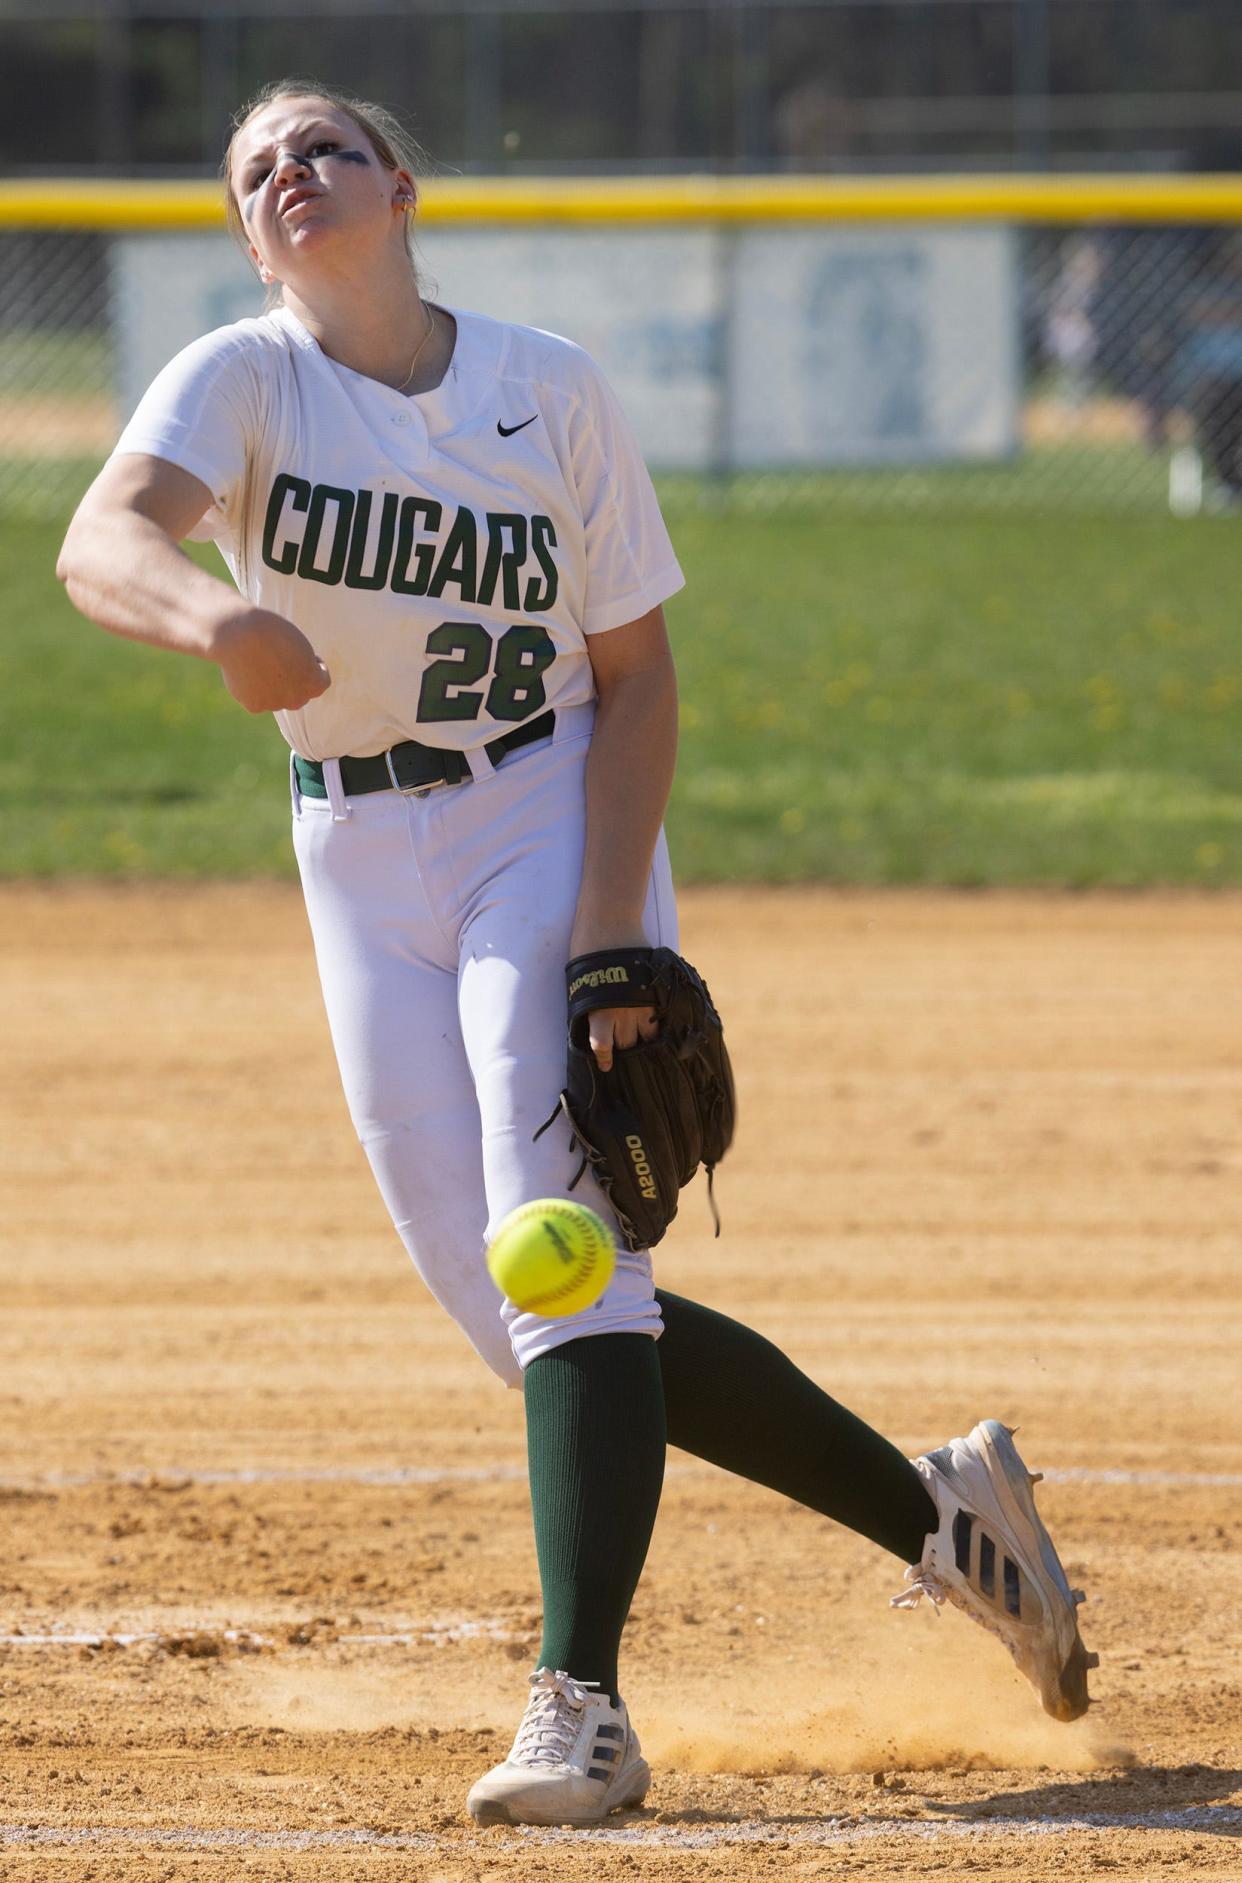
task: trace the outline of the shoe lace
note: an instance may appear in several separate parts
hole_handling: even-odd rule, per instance
[[[916,1609],[925,1595],[937,1613],[947,1600],[962,1606],[960,1600],[934,1570],[915,1563],[906,1569],[904,1577],[907,1587],[890,1599],[890,1606],[899,1609]],[[973,1619],[1003,1642],[1015,1662],[1021,1668],[1025,1666],[1022,1651],[1012,1632],[982,1607],[971,1604],[968,1611]]]
[[[932,1569],[916,1564],[907,1568],[903,1579],[908,1586],[890,1599],[890,1607],[902,1609],[916,1609],[925,1595],[938,1611],[948,1598],[948,1591],[942,1579]]]
[[[577,1682],[564,1671],[541,1668],[529,1678],[532,1690],[509,1757],[513,1763],[529,1766],[553,1766],[567,1763],[579,1731],[588,1687],[598,1684]]]

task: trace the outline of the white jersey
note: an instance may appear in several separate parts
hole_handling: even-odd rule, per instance
[[[455,351],[441,386],[412,398],[332,361],[287,308],[214,331],[184,350],[157,376],[121,435],[116,453],[146,453],[177,464],[207,485],[214,501],[193,535],[216,541],[245,597],[296,622],[328,668],[332,685],[302,709],[275,715],[290,746],[309,759],[371,755],[406,739],[463,750],[479,746],[546,708],[581,706],[595,697],[586,637],[637,619],[681,588],[683,579],[631,430],[599,370],[579,347],[556,336],[457,310]]]

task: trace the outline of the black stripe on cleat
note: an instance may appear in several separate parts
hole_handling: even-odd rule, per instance
[[[995,1545],[993,1539],[985,1533],[981,1533],[979,1556],[979,1580],[983,1593],[990,1598],[995,1597]]]
[[[974,1519],[970,1513],[963,1509],[959,1509],[954,1519],[953,1528],[955,1563],[958,1571],[969,1580],[971,1567],[971,1543]]]

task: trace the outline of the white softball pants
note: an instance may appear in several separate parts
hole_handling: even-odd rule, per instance
[[[563,1117],[535,1141],[564,1083],[566,1004],[564,970],[581,878],[589,723],[569,715],[556,739],[509,753],[496,769],[477,754],[473,781],[416,798],[391,790],[344,799],[337,764],[325,765],[328,801],[294,795],[294,841],[334,1047],[350,1113],[393,1221],[425,1284],[504,1383],[518,1385],[523,1367],[540,1355],[586,1334],[662,1331],[649,1253],[630,1254],[619,1237],[615,1277],[596,1306],[566,1320],[520,1312],[498,1292],[485,1267],[489,1231],[514,1207],[543,1196],[566,1196],[578,1161]],[[677,947],[676,916],[665,842],[660,836],[643,922],[651,944]],[[615,1224],[606,1199],[588,1171],[571,1194]]]

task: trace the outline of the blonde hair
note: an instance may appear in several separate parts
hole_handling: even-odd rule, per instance
[[[348,116],[367,138],[381,164],[390,171],[405,169],[417,178],[431,174],[430,158],[393,112],[381,105],[360,99],[336,87],[311,79],[289,77],[269,82],[236,112],[220,169],[225,188],[226,219],[231,233],[250,260],[250,244],[234,189],[232,159],[238,136],[255,114],[282,97],[308,98],[330,105]],[[414,240],[413,217],[407,215],[404,222],[404,242],[415,281],[419,279],[418,259]],[[275,283],[269,293],[269,304],[280,299],[280,283]]]

